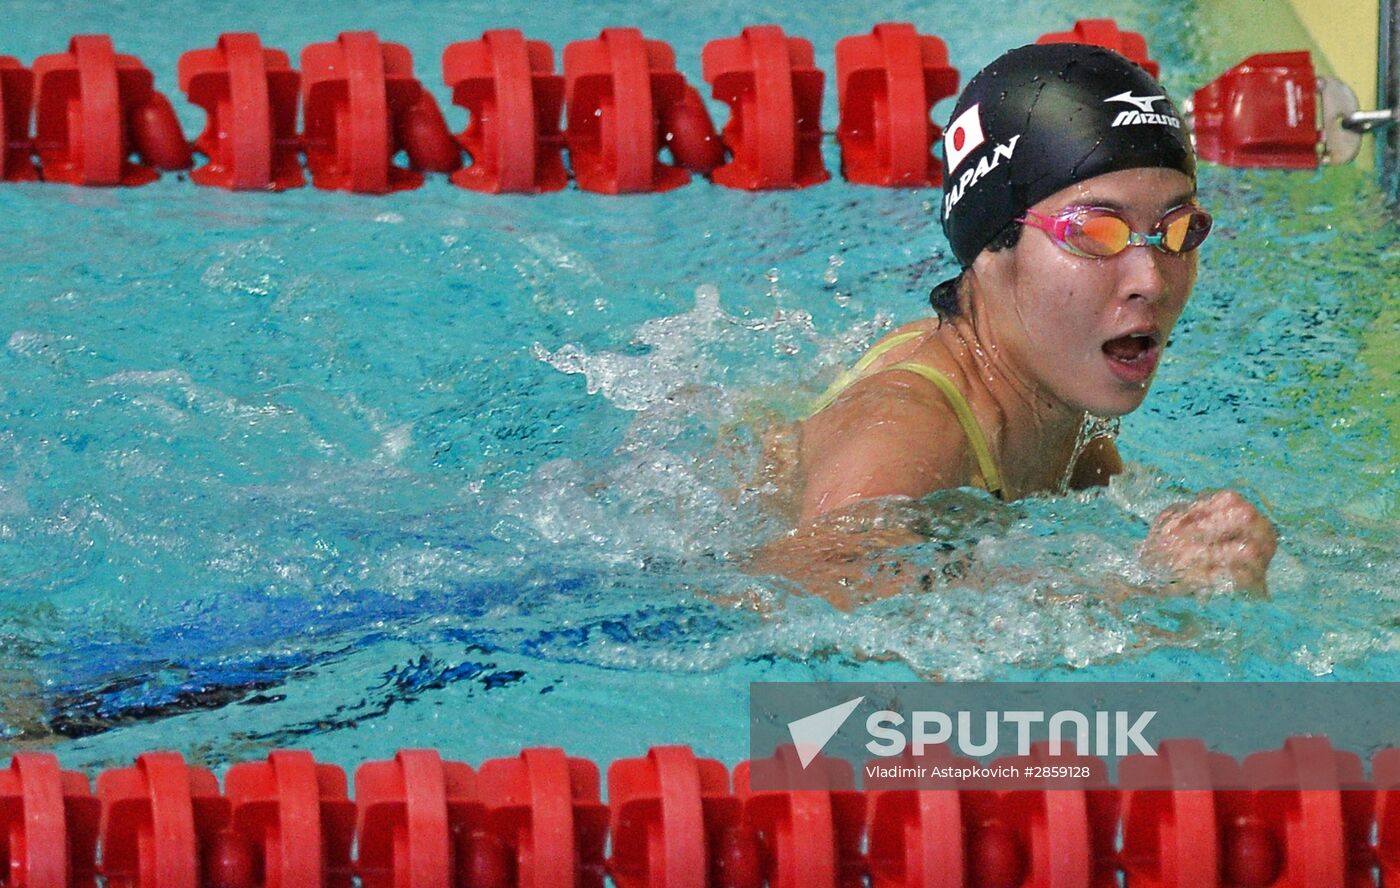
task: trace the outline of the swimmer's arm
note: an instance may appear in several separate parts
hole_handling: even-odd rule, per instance
[[[964,436],[947,405],[924,398],[923,393],[896,380],[879,379],[859,384],[840,400],[803,424],[802,462],[805,473],[798,528],[754,550],[744,569],[756,574],[779,574],[792,580],[810,594],[819,594],[843,609],[908,588],[898,557],[877,559],[880,552],[925,541],[925,536],[910,527],[884,497],[918,499],[933,491],[965,484],[970,458]]]
[[[1266,571],[1278,547],[1278,534],[1271,521],[1251,503],[1237,492],[1226,490],[1203,493],[1189,503],[1179,503],[1168,506],[1154,519],[1140,553],[1142,562],[1147,566],[1165,568],[1171,572],[1180,592],[1225,587],[1267,595]]]
[[[850,610],[862,603],[885,598],[908,589],[910,584],[902,558],[893,550],[926,541],[926,537],[909,526],[891,505],[898,500],[860,500],[848,507],[828,513],[753,550],[741,568],[749,574],[787,577],[807,594],[821,596],[839,609]]]

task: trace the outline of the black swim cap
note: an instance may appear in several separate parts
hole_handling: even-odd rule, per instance
[[[962,267],[969,267],[978,253],[1001,231],[1034,204],[1075,183],[1112,171],[1148,167],[1177,169],[1195,181],[1195,158],[1181,115],[1160,85],[1144,69],[1109,49],[1081,44],[1027,45],[1006,53],[975,75],[959,98],[943,140],[944,197],[941,210],[943,229]]]

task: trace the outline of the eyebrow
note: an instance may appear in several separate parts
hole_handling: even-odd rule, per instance
[[[1080,205],[1100,207],[1122,213],[1127,212],[1129,208],[1124,204],[1117,201],[1102,199],[1092,199]],[[1184,205],[1191,201],[1196,195],[1196,191],[1185,191],[1166,203],[1164,209],[1170,209]]]

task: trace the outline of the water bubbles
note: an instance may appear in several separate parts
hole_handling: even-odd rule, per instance
[[[694,292],[695,304],[697,312],[707,315],[711,315],[720,311],[719,305],[720,295],[717,285],[705,283],[697,286]]]
[[[260,296],[272,295],[277,288],[277,282],[268,269],[278,269],[286,263],[284,257],[274,250],[271,240],[265,238],[232,244],[221,249],[217,259],[208,265],[201,275],[201,282],[209,288],[237,295]]]
[[[824,285],[828,288],[834,288],[837,284],[839,280],[839,269],[843,266],[844,262],[843,258],[838,255],[830,255],[827,267],[823,273],[822,278]]]
[[[694,309],[684,314],[652,319],[642,323],[634,336],[634,343],[649,348],[641,355],[603,351],[591,354],[575,344],[567,343],[552,351],[537,341],[531,346],[531,355],[564,373],[585,375],[588,394],[601,394],[617,408],[635,411],[645,410],[708,373],[714,364],[714,358],[707,353],[706,345],[722,336],[722,330],[730,319],[721,308],[718,288],[710,283],[696,287]]]
[[[16,354],[28,357],[34,357],[49,349],[56,342],[56,337],[46,333],[33,331],[17,330],[12,333],[7,342],[7,347]]]
[[[764,275],[769,285],[767,292],[770,297],[776,299],[780,297],[781,293],[779,286],[780,271],[775,267],[767,270]]]
[[[413,422],[409,421],[383,430],[378,455],[380,459],[388,463],[395,463],[399,462],[412,445]]]
[[[1307,645],[1302,645],[1294,653],[1294,661],[1307,670],[1313,675],[1319,677],[1332,674],[1335,668],[1335,660],[1325,653],[1311,651]]]

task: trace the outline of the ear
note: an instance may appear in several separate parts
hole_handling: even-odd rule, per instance
[[[963,300],[969,300],[974,292],[1000,292],[1005,291],[1013,279],[1016,272],[1016,260],[1019,246],[1019,242],[1016,246],[994,251],[985,249],[980,252],[964,275],[964,289],[961,295]]]

